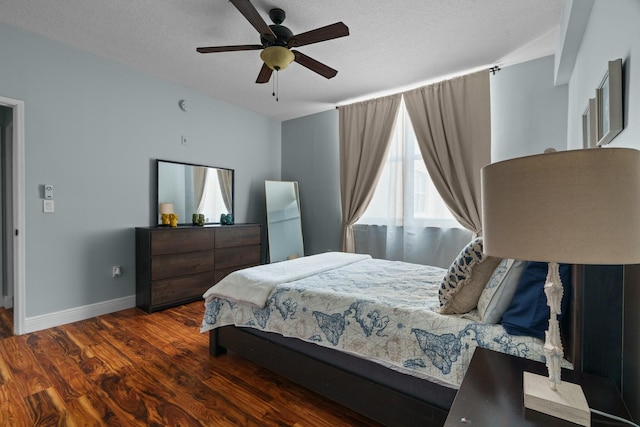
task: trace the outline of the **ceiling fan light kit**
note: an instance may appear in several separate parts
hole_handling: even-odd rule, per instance
[[[291,62],[295,62],[328,79],[332,78],[337,74],[336,70],[298,51],[291,51],[291,47],[298,47],[342,37],[349,35],[349,29],[344,23],[340,22],[295,35],[286,27],[281,25],[286,16],[284,10],[277,8],[272,8],[269,12],[269,16],[274,25],[267,25],[264,20],[249,0],[229,0],[259,33],[261,44],[247,45],[200,47],[195,50],[201,53],[210,53],[249,50],[261,50],[260,56],[264,63],[258,75],[256,83],[267,83],[270,79],[273,71],[284,70]]]
[[[286,69],[289,64],[295,60],[295,56],[290,50],[285,47],[279,46],[268,46],[259,54],[264,63],[272,70],[278,71]]]

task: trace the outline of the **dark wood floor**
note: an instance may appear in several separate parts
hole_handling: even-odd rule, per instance
[[[198,333],[203,311],[203,302],[198,302],[148,315],[137,309],[131,309],[25,335],[0,339],[0,426],[100,426],[239,426],[372,426],[377,424],[232,354],[213,359],[208,353],[208,335]]]
[[[13,334],[13,310],[0,307],[0,339],[11,337]]]

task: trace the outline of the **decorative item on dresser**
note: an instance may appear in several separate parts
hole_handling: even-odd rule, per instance
[[[171,203],[160,203],[159,206],[159,211],[161,218],[161,225],[170,225],[170,218],[174,211],[174,205]]]
[[[173,228],[149,227],[136,228],[136,305],[147,313],[201,299],[204,292],[232,271],[260,264],[261,258],[261,226],[257,224],[237,224],[239,225],[194,227],[189,226]]]

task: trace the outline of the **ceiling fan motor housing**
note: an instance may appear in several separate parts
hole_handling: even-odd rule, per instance
[[[293,35],[292,31],[286,27],[282,25],[278,24],[274,24],[269,26],[273,32],[276,37],[275,41],[261,35],[261,42],[264,47],[273,46],[284,46],[286,47],[289,40]]]
[[[288,47],[288,41],[293,35],[292,31],[282,25],[286,17],[286,14],[284,10],[279,8],[272,8],[269,12],[269,16],[274,24],[269,26],[276,38],[274,40],[271,35],[261,35],[261,42],[263,47],[276,46],[281,46]]]

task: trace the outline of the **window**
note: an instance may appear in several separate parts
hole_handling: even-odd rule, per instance
[[[409,226],[424,227],[428,226],[443,227],[459,227],[458,223],[440,196],[429,176],[418,145],[416,137],[403,101],[400,106],[387,160],[373,198],[365,213],[357,223],[362,224],[372,224],[392,226]]]

